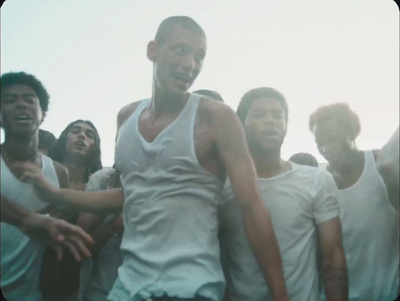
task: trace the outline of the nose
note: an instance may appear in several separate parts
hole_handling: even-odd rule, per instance
[[[185,55],[184,61],[183,59],[182,65],[185,70],[186,71],[193,72],[196,68],[196,61],[193,54],[191,54],[186,56]]]
[[[23,109],[27,108],[27,104],[23,98],[24,97],[17,97],[17,99],[15,103],[18,109]]]

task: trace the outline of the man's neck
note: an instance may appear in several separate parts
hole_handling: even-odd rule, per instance
[[[190,93],[179,95],[167,93],[159,89],[153,89],[153,93],[151,101],[150,108],[149,108],[151,113],[156,115],[175,115],[179,114],[185,105],[190,95]]]
[[[64,160],[63,165],[67,168],[69,176],[69,179],[70,183],[85,183],[85,174],[88,168],[87,159],[85,158],[70,157],[66,156]]]
[[[1,151],[4,159],[9,162],[14,162],[29,161],[36,162],[39,154],[38,149],[38,137],[37,133],[32,135],[16,136],[12,136],[6,135],[5,140]]]
[[[284,162],[281,158],[280,154],[280,150],[268,152],[259,150],[258,151],[250,150],[252,155],[253,161],[254,161],[258,177],[263,178],[267,178],[275,176],[279,174],[283,171],[284,166]]]
[[[334,170],[340,174],[346,176],[346,175],[350,175],[354,172],[356,172],[359,167],[364,164],[364,156],[363,151],[361,151],[356,148],[351,150],[348,154],[345,159],[345,162],[339,166],[336,167],[330,166],[331,169]]]

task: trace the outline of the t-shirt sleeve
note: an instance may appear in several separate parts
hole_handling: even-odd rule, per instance
[[[327,171],[320,170],[315,184],[317,185],[315,187],[317,190],[316,196],[313,204],[315,224],[319,224],[329,220],[340,215],[340,209],[339,204],[337,198],[337,190],[336,185],[331,175]]]

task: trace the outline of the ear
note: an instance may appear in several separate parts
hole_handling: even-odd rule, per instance
[[[156,61],[157,53],[157,43],[154,41],[150,41],[147,46],[147,56],[150,61],[154,62]]]

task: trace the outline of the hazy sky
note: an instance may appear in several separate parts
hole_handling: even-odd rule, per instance
[[[292,1],[176,0],[165,1],[101,0],[7,0],[1,8],[1,73],[12,71],[24,71],[36,75],[46,86],[51,96],[50,110],[42,128],[49,130],[58,136],[68,123],[77,119],[89,119],[96,125],[102,139],[103,165],[109,166],[113,163],[117,113],[124,104],[151,96],[152,65],[146,57],[146,45],[153,37],[160,22],[170,15],[188,15],[195,19],[205,30],[209,44],[203,70],[191,89],[212,89],[219,92],[235,111],[242,95],[251,88],[266,86],[276,88],[286,96],[289,106],[289,128],[281,156],[286,159],[296,152],[310,152],[322,161],[308,128],[308,117],[319,106],[336,102],[347,102],[361,117],[362,133],[356,141],[361,149],[380,148],[399,124],[399,9],[392,0],[340,0],[330,1],[312,0]]]

